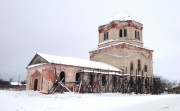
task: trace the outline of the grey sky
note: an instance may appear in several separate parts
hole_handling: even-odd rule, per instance
[[[57,55],[75,57],[89,59],[89,51],[95,49],[98,43],[98,26],[103,24],[109,16],[119,12],[127,12],[131,14],[142,23],[144,27],[143,32],[143,36],[144,46],[154,50],[154,74],[163,76],[172,80],[180,80],[180,72],[178,67],[180,66],[180,44],[179,46],[180,39],[179,37],[180,33],[179,29],[180,21],[179,7],[180,1],[178,0],[105,0],[35,0],[0,0],[0,78],[9,80],[12,76],[16,82],[20,74],[22,80],[26,79],[26,67],[35,54],[38,52]]]

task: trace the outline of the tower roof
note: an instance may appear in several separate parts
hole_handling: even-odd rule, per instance
[[[137,21],[131,14],[125,13],[117,13],[117,14],[110,16],[107,20],[108,23],[115,20],[124,21],[132,20]]]

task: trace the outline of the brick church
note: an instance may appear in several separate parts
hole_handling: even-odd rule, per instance
[[[108,92],[121,91],[122,88],[119,84],[128,80],[129,75],[138,77],[136,76],[148,77],[153,75],[153,50],[148,49],[143,47],[143,38],[142,34],[143,28],[143,24],[138,22],[131,16],[127,14],[117,15],[111,18],[107,24],[100,25],[98,29],[99,33],[98,43],[98,47],[96,50],[90,51],[90,60],[86,60],[75,58],[66,57],[44,54],[38,53],[34,56],[30,62],[27,67],[27,83],[26,90],[37,90],[46,93],[52,93],[60,86],[62,90],[72,92]],[[131,88],[127,88],[128,91]]]

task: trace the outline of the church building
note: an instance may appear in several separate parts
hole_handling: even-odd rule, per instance
[[[102,25],[98,27],[99,35],[98,41],[99,41],[97,49],[89,52],[90,56],[90,60],[86,60],[75,58],[66,57],[44,54],[38,53],[34,56],[30,62],[27,67],[27,83],[26,90],[37,90],[46,93],[53,93],[58,90],[62,92],[66,91],[71,92],[95,93],[100,92],[125,92],[130,91],[143,92],[143,91],[147,92],[151,89],[149,83],[156,84],[152,83],[153,77],[153,50],[148,49],[143,47],[143,37],[142,33],[143,29],[143,24],[138,22],[131,16],[127,14],[122,15],[117,15],[111,18],[107,23]],[[133,78],[137,80],[139,81],[134,81]],[[135,85],[140,85],[136,88]]]

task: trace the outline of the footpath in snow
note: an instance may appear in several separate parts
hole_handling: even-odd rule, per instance
[[[160,95],[139,95],[131,94],[133,95],[116,93],[93,94],[75,94],[71,93],[61,94],[45,95],[38,92],[30,91],[8,91],[0,90],[0,111],[93,111],[145,111],[180,111],[180,95],[174,94],[164,95],[166,94]]]

